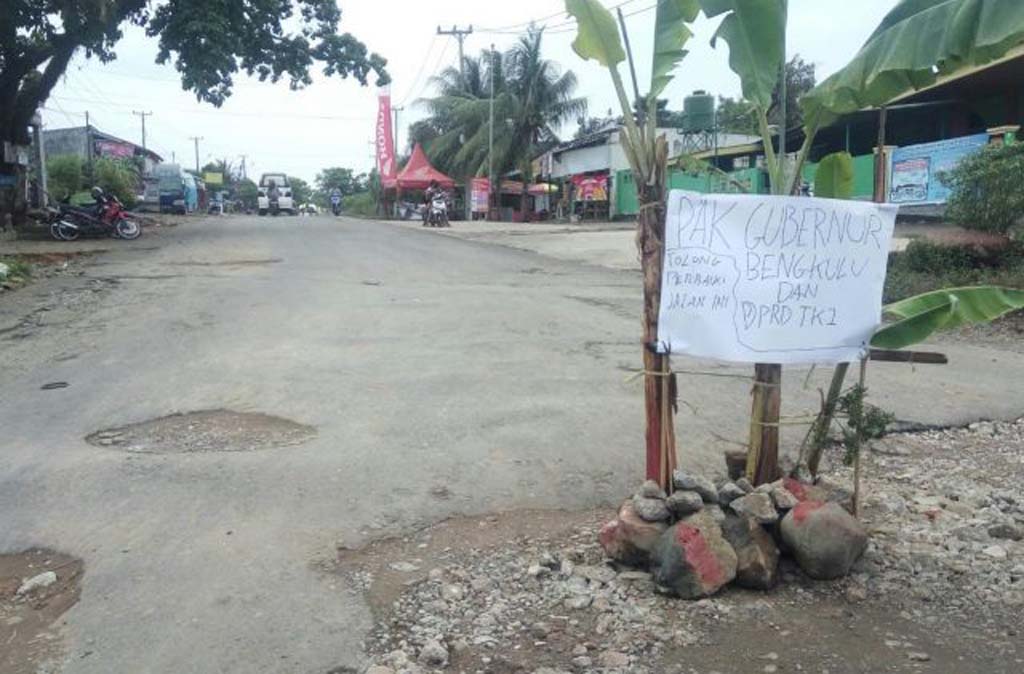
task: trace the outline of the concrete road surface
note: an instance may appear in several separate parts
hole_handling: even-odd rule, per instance
[[[642,476],[641,387],[624,381],[639,364],[639,274],[386,224],[347,219],[227,217],[150,232],[136,243],[113,242],[82,263],[83,275],[54,276],[0,300],[0,553],[42,545],[81,556],[86,566],[81,600],[66,616],[66,656],[55,670],[70,673],[325,672],[360,663],[360,643],[372,618],[357,592],[320,567],[341,544],[350,546],[448,516],[529,507],[575,508],[616,501]],[[1000,351],[949,344],[949,367],[876,366],[871,373],[872,395],[904,420],[940,424],[1023,414],[1024,358]],[[254,452],[135,455],[85,442],[92,432],[181,412],[216,409],[273,414],[316,428],[316,437],[303,445]],[[721,473],[721,451],[745,436],[749,384],[740,378],[682,377],[680,391],[688,403],[677,424],[683,464]],[[811,409],[826,374],[786,373],[786,414]],[[679,368],[748,375],[749,368],[681,361]],[[787,429],[786,442],[793,445],[803,431]],[[53,382],[67,382],[67,389],[41,390]]]

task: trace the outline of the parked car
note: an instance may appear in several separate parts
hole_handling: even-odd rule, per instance
[[[186,197],[186,178],[192,177],[183,171],[180,165],[174,164],[160,164],[152,171],[157,183],[159,206],[160,212],[168,212],[184,214],[189,211]]]
[[[136,205],[133,210],[140,212],[148,211],[157,212],[161,211],[160,204],[160,191],[159,180],[155,174],[150,174],[143,177],[141,183],[141,190],[137,197]]]
[[[286,174],[268,173],[261,177],[259,185],[258,208],[259,215],[263,216],[269,214],[276,215],[281,212],[286,212],[291,215],[297,215],[298,211],[293,200],[290,182]]]

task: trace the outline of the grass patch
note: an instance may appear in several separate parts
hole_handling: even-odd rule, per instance
[[[32,273],[32,266],[27,262],[15,257],[4,257],[0,256],[0,262],[8,267],[8,273],[7,280],[25,280],[31,277]]]
[[[904,252],[890,254],[888,275],[885,283],[884,302],[889,303],[919,294],[944,288],[980,285],[995,285],[1018,288],[1024,288],[1024,242],[1012,241],[998,247],[983,247],[975,245],[953,245],[936,243],[921,239],[911,241]]]

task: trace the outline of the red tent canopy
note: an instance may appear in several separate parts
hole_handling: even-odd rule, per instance
[[[442,187],[450,189],[454,187],[455,183],[453,179],[438,171],[431,165],[421,146],[417,144],[408,163],[395,179],[384,181],[384,187],[388,189],[398,188],[405,190],[426,189],[434,180]]]

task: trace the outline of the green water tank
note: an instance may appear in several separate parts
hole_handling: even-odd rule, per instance
[[[698,90],[685,98],[683,107],[684,121],[683,131],[689,133],[708,131],[713,131],[715,124],[715,100],[714,96],[702,90]]]

